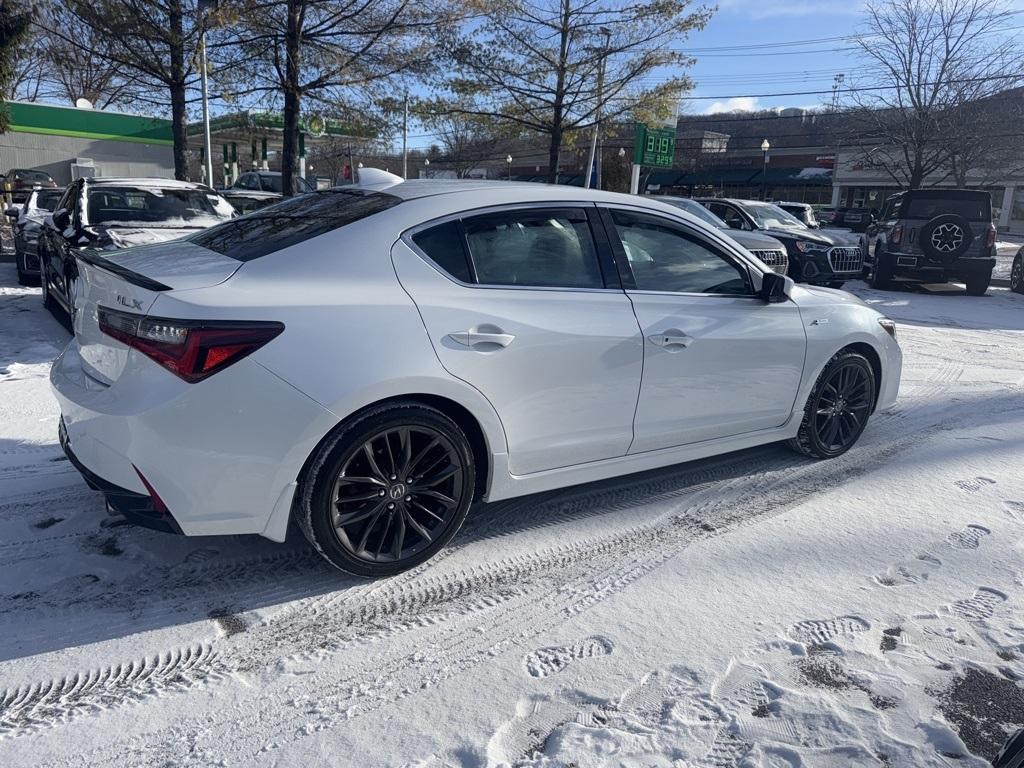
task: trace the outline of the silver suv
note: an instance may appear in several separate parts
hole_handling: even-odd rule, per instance
[[[940,189],[914,189],[888,197],[878,217],[866,230],[860,244],[865,254],[865,276],[872,288],[887,289],[897,279],[915,282],[944,283],[957,280],[965,283],[968,295],[983,296],[989,287],[995,260],[996,229],[992,217],[991,196],[982,190]]]

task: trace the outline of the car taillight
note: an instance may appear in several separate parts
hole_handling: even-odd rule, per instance
[[[896,225],[893,229],[889,239],[892,244],[897,245],[901,242],[903,234],[903,225]]]
[[[996,242],[997,234],[996,228],[994,224],[990,223],[986,236],[985,245],[986,248],[990,248],[994,246]]]
[[[218,321],[196,321],[151,317],[98,307],[99,326],[102,332],[141,352],[187,382],[197,382],[231,365],[270,341],[284,330],[284,325],[278,322]]]

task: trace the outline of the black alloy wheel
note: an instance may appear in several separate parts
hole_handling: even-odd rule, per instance
[[[853,446],[863,431],[874,406],[876,385],[874,373],[869,363],[862,355],[851,352],[841,352],[832,358],[826,366],[808,400],[798,435],[789,444],[798,451],[817,458],[832,458],[843,454]]]
[[[359,450],[351,453],[334,485],[332,522],[341,545],[356,558],[376,563],[401,561],[410,558],[432,542],[437,533],[447,528],[459,505],[461,476],[465,469],[457,452],[446,437],[433,429],[421,426],[403,426],[384,430],[363,443]]]
[[[297,516],[301,528],[324,557],[339,569],[358,576],[373,577],[393,575],[425,561],[445,545],[463,523],[474,494],[475,474],[471,449],[461,429],[444,414],[429,407],[411,403],[391,405],[357,418],[353,424],[344,427],[320,449],[321,460],[315,460],[301,488]]]

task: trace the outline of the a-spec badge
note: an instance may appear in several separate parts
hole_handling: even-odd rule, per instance
[[[132,298],[128,298],[117,293],[116,298],[117,303],[128,308],[142,310],[142,301]]]

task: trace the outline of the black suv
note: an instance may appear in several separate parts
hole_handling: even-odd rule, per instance
[[[779,240],[786,247],[789,264],[787,275],[797,281],[838,288],[847,280],[859,278],[862,272],[863,260],[860,247],[854,236],[848,233],[809,228],[799,220],[776,205],[758,201],[715,198],[695,198],[703,205],[733,228],[748,231],[757,231]]]
[[[905,191],[887,198],[878,219],[868,227],[861,241],[865,254],[865,276],[871,286],[880,289],[888,288],[897,279],[928,283],[944,283],[956,280],[965,282],[968,295],[981,296],[987,291],[995,262],[996,227],[993,222],[991,198],[988,192],[980,190],[940,189],[915,189]]]

